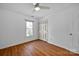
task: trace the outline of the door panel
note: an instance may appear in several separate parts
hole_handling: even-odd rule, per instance
[[[48,37],[48,24],[47,20],[45,21],[41,21],[39,25],[40,38],[41,39],[45,41],[47,41]]]
[[[77,19],[75,20],[73,20],[73,46],[74,50],[76,50],[79,54],[79,20]]]

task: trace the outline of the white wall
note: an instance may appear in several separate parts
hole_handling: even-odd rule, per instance
[[[73,42],[74,48],[77,50],[75,51],[79,53],[79,10],[78,12],[79,8],[78,6],[77,8],[74,13],[75,13],[74,16],[73,20],[74,18],[73,23],[73,28],[74,32],[73,30],[74,34],[73,40],[74,39],[73,41],[74,43]]]
[[[35,24],[34,29],[34,37],[30,38],[27,38],[25,35],[25,19],[31,20],[31,19],[31,18],[28,18],[28,17],[17,13],[12,11],[9,11],[3,8],[0,8],[0,49],[3,48],[7,47],[18,44],[26,42],[30,40],[37,39],[37,29],[38,31],[37,26],[37,21],[35,19],[32,19],[32,20],[34,20],[34,26]]]
[[[79,21],[79,10],[78,12],[79,9],[77,5],[77,7],[75,6],[76,7],[72,6],[71,7],[65,10],[63,10],[60,12],[53,14],[52,13],[49,17],[48,15],[48,33],[49,31],[48,36],[49,34],[48,42],[53,43],[51,44],[55,44],[61,47],[65,47],[64,48],[74,51],[78,51],[77,50],[79,47],[79,42],[78,35],[76,35],[78,37],[74,39],[75,36],[74,35],[75,35],[74,32],[76,30],[73,30],[74,26],[73,28],[74,23],[73,25],[74,21],[78,22],[76,21]],[[73,36],[68,35],[71,33],[73,34]]]

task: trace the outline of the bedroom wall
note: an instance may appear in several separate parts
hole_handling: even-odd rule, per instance
[[[4,9],[5,8],[0,8],[0,49],[4,48],[15,45],[19,44],[32,40],[37,39],[38,35],[37,37],[37,33],[38,29],[37,30],[38,26],[37,28],[38,23],[37,25],[38,20],[31,18],[28,17],[18,13]],[[34,37],[27,38],[25,35],[25,19],[32,20],[34,20]]]
[[[78,31],[77,33],[76,31],[78,28],[79,28],[77,23],[77,25],[75,25],[78,21],[79,23],[79,10],[78,12],[79,8],[78,7],[79,5],[75,5],[77,6],[72,6],[69,8],[65,10],[63,10],[60,12],[54,14],[54,13],[49,16],[48,17],[48,33],[49,37],[48,35],[49,39],[48,37],[48,42],[59,46],[62,47],[63,47],[70,50],[75,52],[78,51],[79,51],[78,48],[79,50],[79,38],[78,40],[79,36],[78,33],[79,35]],[[72,36],[68,35],[71,33],[72,33]],[[73,29],[77,29],[75,30]]]

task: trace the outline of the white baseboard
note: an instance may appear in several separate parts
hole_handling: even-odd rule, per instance
[[[79,54],[79,51],[75,50],[76,49],[71,49],[61,46],[61,45],[50,42],[47,43],[53,44],[60,47],[64,48],[72,52]]]
[[[0,47],[0,49],[8,48],[9,47],[21,44],[27,42],[32,41],[37,39],[32,39],[34,40],[30,40],[19,42],[15,44],[16,43],[12,44],[6,45],[2,47]],[[50,42],[47,43],[53,44],[60,47],[64,48],[75,53],[79,54],[79,51],[78,51],[74,49],[69,49],[65,47],[63,47],[60,45]],[[47,41],[46,40],[46,42],[47,42]]]
[[[15,44],[11,44],[0,47],[0,49],[8,48],[9,47],[17,45],[24,43],[35,40],[37,39],[31,39],[33,40],[28,40],[16,43],[17,44],[13,43]]]

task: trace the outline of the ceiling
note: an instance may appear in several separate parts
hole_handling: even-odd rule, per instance
[[[17,12],[26,16],[32,16],[39,17],[43,17],[49,15],[54,14],[61,11],[65,10],[72,7],[72,6],[76,6],[78,4],[68,3],[40,3],[41,6],[47,6],[51,8],[49,9],[44,10],[46,9],[43,10],[42,8],[40,11],[33,11],[34,6],[33,5],[32,3],[0,3],[0,8],[4,8],[11,11]]]

